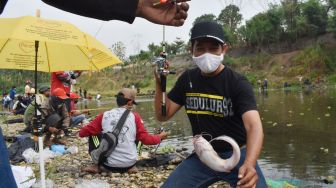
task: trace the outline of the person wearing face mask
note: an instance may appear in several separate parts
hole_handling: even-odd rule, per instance
[[[70,117],[65,102],[65,100],[69,99],[69,98],[64,90],[60,88],[55,88],[52,92],[47,104],[44,108],[40,108],[41,112],[42,118],[45,119],[45,127],[44,129],[46,133],[45,140],[45,145],[50,147],[53,143],[65,145],[66,144],[64,140],[61,138],[64,136],[64,132],[67,131],[67,130],[70,125]]]
[[[160,143],[162,140],[167,138],[167,133],[163,131],[160,134],[154,135],[149,134],[145,128],[144,123],[141,117],[137,112],[133,111],[133,105],[137,104],[135,101],[136,91],[128,88],[123,88],[117,93],[116,100],[118,107],[105,112],[99,115],[89,124],[80,129],[79,137],[89,137],[89,154],[95,149],[98,148],[102,137],[102,133],[113,132],[123,114],[127,109],[131,110],[126,119],[118,136],[118,143],[112,152],[102,164],[100,167],[94,164],[82,169],[84,171],[92,173],[97,173],[102,170],[116,172],[128,172],[132,173],[138,171],[135,165],[138,158],[137,150],[135,141],[137,140],[147,145],[154,145]]]
[[[166,121],[172,117],[182,106],[184,106],[192,127],[193,135],[206,134],[211,136],[204,136],[208,141],[219,136],[226,135],[232,138],[237,142],[241,149],[241,157],[237,166],[229,172],[217,172],[204,165],[195,153],[190,156],[179,165],[172,173],[165,182],[162,187],[187,188],[206,187],[220,180],[225,181],[233,187],[245,188],[250,187],[267,188],[266,182],[257,161],[261,151],[263,140],[263,130],[254,95],[251,84],[246,78],[222,63],[228,47],[225,43],[223,27],[215,22],[202,22],[194,25],[191,31],[191,52],[192,58],[197,67],[193,69],[187,70],[179,77],[175,85],[168,94],[166,98],[166,116],[161,115],[161,107],[162,95],[160,83],[160,77],[155,73],[156,84],[155,107],[156,116],[159,121]],[[224,159],[229,158],[232,154],[232,147],[221,141],[215,142],[214,140],[211,144],[220,157]]]

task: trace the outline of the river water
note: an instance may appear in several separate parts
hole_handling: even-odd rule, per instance
[[[336,176],[336,87],[329,87],[329,88],[309,90],[279,90],[255,93],[260,114],[262,119],[265,138],[262,152],[258,161],[263,171],[265,177],[275,180],[285,180],[299,184],[302,187],[336,187],[336,183],[330,186],[321,182],[327,176]],[[163,123],[158,122],[154,116],[153,98],[148,98],[144,99],[139,99],[139,104],[135,109],[140,113],[149,132],[153,132],[155,128],[163,127],[168,128],[171,134],[169,139],[160,144],[163,146],[167,144],[177,147],[185,147],[192,151],[191,138],[192,133],[189,121],[183,109],[178,112],[170,121]],[[78,104],[79,108],[97,109],[90,112],[92,116],[116,106],[114,99],[103,99],[100,101],[83,101]]]

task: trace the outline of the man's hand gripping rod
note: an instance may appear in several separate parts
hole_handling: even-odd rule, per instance
[[[162,94],[161,108],[162,116],[166,116],[166,89],[167,75],[170,74],[177,74],[175,73],[177,72],[168,70],[168,65],[166,59],[167,56],[165,52],[162,52],[158,58],[156,59],[155,63],[157,66],[157,72],[160,76],[160,82]]]

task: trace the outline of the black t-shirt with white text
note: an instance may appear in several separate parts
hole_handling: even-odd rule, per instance
[[[246,131],[242,119],[242,115],[249,110],[257,110],[256,103],[252,87],[248,80],[243,76],[237,73],[228,67],[225,67],[218,75],[210,77],[202,76],[199,68],[188,70],[181,75],[168,95],[169,99],[178,104],[184,106],[191,124],[192,125],[193,135],[204,133],[210,134],[212,138],[224,135],[231,137],[241,146],[246,144]],[[232,149],[227,143],[215,141],[211,143],[216,151],[224,151]],[[203,136],[208,140],[211,138],[208,136]]]

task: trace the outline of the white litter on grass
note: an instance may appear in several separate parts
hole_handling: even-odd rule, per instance
[[[27,163],[39,163],[39,153],[38,153],[34,150],[31,148],[30,148],[26,150],[22,154],[25,159]],[[49,159],[51,159],[61,154],[55,153],[49,150],[51,149],[47,148],[43,150],[43,160],[46,161]]]
[[[66,153],[75,154],[79,152],[79,150],[77,146],[71,146],[68,148],[67,149],[65,152]]]
[[[19,188],[29,188],[34,184],[36,180],[34,174],[34,173],[31,167],[27,166],[14,166],[12,165],[11,167],[16,183],[18,187]]]
[[[92,179],[94,180],[84,180],[80,183],[75,186],[75,188],[110,188],[110,185],[106,182],[102,180],[96,179]]]

